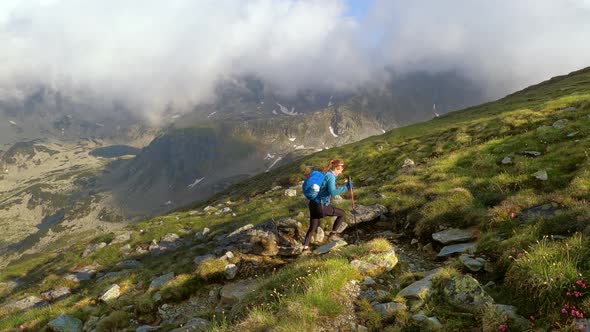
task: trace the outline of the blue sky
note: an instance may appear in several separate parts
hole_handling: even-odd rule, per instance
[[[374,0],[346,0],[346,2],[348,6],[348,10],[346,13],[347,16],[354,16],[358,18],[360,20],[362,20],[367,13],[370,8],[374,3]]]

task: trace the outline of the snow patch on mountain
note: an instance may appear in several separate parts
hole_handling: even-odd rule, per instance
[[[330,133],[335,137],[339,137],[338,136],[337,133],[336,135],[332,126],[329,126]]]
[[[217,113],[217,111],[215,111],[211,113],[206,117],[208,118]]]
[[[298,150],[306,148],[303,146],[305,145],[295,145],[295,150]]]
[[[278,115],[278,112],[277,114],[276,110],[273,109],[272,112],[274,115]]]
[[[386,132],[383,128],[382,131],[383,133],[387,133]]]
[[[267,154],[264,159],[264,160],[268,160],[276,158],[274,157],[276,156],[269,153],[267,153]]]
[[[273,163],[269,166],[265,172],[269,172],[272,167],[278,162],[283,159],[281,158],[283,157],[278,157],[277,159],[273,161]]]
[[[11,120],[8,122],[12,125],[17,126],[16,122],[15,122]]]
[[[292,142],[296,140],[296,137],[290,138],[292,137],[288,138],[288,140]]]
[[[203,177],[199,179],[196,179],[192,184],[188,185],[188,188],[192,188],[194,187],[203,180],[204,180],[204,177]]]
[[[295,107],[292,107],[290,112],[287,107],[284,106],[277,102],[276,104],[280,107],[280,111],[285,114],[287,115],[294,116],[300,114],[296,112],[295,111]]]

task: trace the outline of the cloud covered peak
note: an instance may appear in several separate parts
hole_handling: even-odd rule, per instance
[[[385,67],[394,67],[398,73],[417,69],[433,71],[461,70],[471,78],[483,83],[493,97],[545,78],[590,65],[590,46],[584,40],[590,32],[590,3],[586,0],[556,2],[546,0],[500,1],[485,3],[465,0],[443,1],[370,1],[366,15],[360,16],[351,15],[349,10],[356,0],[203,0],[199,1],[177,0],[163,2],[158,0],[99,1],[55,0],[3,0],[0,6],[0,90],[7,91],[42,84],[72,95],[83,89],[105,99],[121,102],[154,118],[168,108],[186,110],[198,103],[212,101],[217,81],[228,77],[254,74],[279,94],[292,95],[303,89],[347,91],[380,79]]]

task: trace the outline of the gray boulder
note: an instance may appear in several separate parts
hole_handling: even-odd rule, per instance
[[[507,156],[503,158],[501,162],[503,165],[512,164],[512,157]]]
[[[325,233],[322,227],[318,227],[315,234],[313,235],[312,239],[312,243],[317,244],[319,244],[323,242],[325,237]]]
[[[46,300],[51,302],[59,300],[64,298],[70,295],[72,293],[71,292],[70,288],[66,287],[61,287],[42,293],[41,296]]]
[[[235,278],[236,275],[238,270],[237,266],[234,264],[227,264],[224,269],[225,273],[226,279],[230,280]]]
[[[407,310],[407,306],[405,304],[396,302],[391,302],[387,303],[380,303],[373,305],[374,310],[378,312],[381,315],[382,319],[388,319],[393,317],[397,314],[401,312],[405,312]]]
[[[110,245],[118,244],[127,242],[128,241],[131,239],[132,232],[125,232],[116,236],[109,244]]]
[[[248,224],[246,225],[241,227],[232,232],[228,235],[226,236],[229,238],[235,237],[255,227],[254,226],[253,224]]]
[[[415,162],[413,160],[409,159],[405,159],[403,164],[402,167],[403,168],[413,167],[415,166]]]
[[[532,176],[542,181],[547,181],[548,179],[548,175],[546,170],[540,170],[532,174]]]
[[[552,126],[553,128],[558,129],[564,129],[566,125],[567,121],[568,122],[570,121],[567,119],[561,119],[556,121],[552,124]]]
[[[159,289],[163,287],[174,278],[174,274],[175,273],[171,272],[169,273],[161,276],[155,279],[150,283],[149,290],[155,290]]]
[[[220,292],[220,306],[224,307],[231,306],[244,298],[249,294],[255,291],[258,286],[255,280],[243,280],[237,282],[224,285]]]
[[[47,302],[41,298],[34,296],[28,296],[24,298],[7,304],[7,307],[12,308],[23,310],[24,310],[41,307],[47,305]]]
[[[74,273],[66,276],[65,279],[72,281],[77,282],[87,281],[93,278],[96,274],[96,270],[94,270],[98,267],[95,265],[90,265],[74,271]]]
[[[161,245],[165,245],[177,242],[180,238],[177,234],[173,233],[168,233],[161,239],[160,244]]]
[[[197,256],[193,261],[195,265],[199,265],[206,260],[213,259],[217,258],[216,257],[215,255],[211,254],[207,254],[205,255]]]
[[[297,196],[297,191],[294,189],[286,189],[284,192],[284,196],[290,197],[294,197]]]
[[[443,282],[441,291],[448,303],[465,312],[474,313],[487,306],[492,305],[494,301],[485,291],[480,285],[478,281],[469,275],[457,275]]]
[[[416,321],[422,324],[422,329],[427,331],[434,330],[439,330],[443,327],[438,318],[434,316],[430,317],[420,313],[416,314],[411,317]]]
[[[465,254],[461,254],[463,255],[460,255],[459,260],[466,268],[473,272],[477,272],[481,270],[484,266],[486,262],[486,260],[482,258],[473,258],[473,256]]]
[[[209,239],[210,229],[206,227],[201,230],[195,233],[195,239],[199,240],[201,241]]]
[[[474,238],[474,229],[460,229],[452,228],[443,231],[432,234],[432,238],[437,241],[443,244],[448,244],[460,242],[464,242],[469,241]]]
[[[380,217],[388,212],[387,208],[384,206],[379,204],[375,204],[370,206],[368,206],[357,204],[355,208],[351,214],[351,217],[347,219],[347,223],[354,225],[364,222],[372,221]]]
[[[469,243],[463,243],[451,245],[443,247],[439,253],[438,252],[437,257],[445,257],[451,255],[455,253],[465,253],[463,252],[473,253],[477,250],[477,246],[476,243],[471,242]]]
[[[115,284],[114,284],[109,287],[109,288],[99,299],[100,301],[107,302],[107,303],[112,301],[118,298],[121,294],[119,285]]]
[[[68,315],[62,314],[55,319],[48,323],[48,327],[53,331],[58,332],[81,332],[83,325],[81,320],[72,316]]]
[[[376,275],[385,272],[391,271],[395,267],[398,262],[398,258],[393,249],[388,252],[368,255],[360,259],[351,261],[351,265],[356,267],[364,275]]]
[[[347,242],[343,240],[339,240],[337,241],[331,242],[321,246],[314,250],[314,253],[318,255],[324,254],[337,249],[339,248],[347,245]]]
[[[442,269],[441,268],[430,271],[424,278],[413,283],[401,290],[396,296],[405,298],[408,304],[412,310],[419,308],[424,302],[432,293],[432,288],[433,286],[432,281],[433,277],[437,275]]]
[[[170,332],[180,332],[203,331],[207,331],[209,328],[211,323],[208,320],[200,318],[193,318],[183,326],[183,327],[171,330]]]
[[[524,331],[530,329],[530,322],[525,318],[517,313],[517,308],[513,306],[509,305],[497,304],[493,304],[492,307],[500,316],[508,316],[512,320],[513,324],[514,330],[519,331]],[[483,326],[489,326],[492,324],[486,323],[486,318],[484,315]]]
[[[523,151],[523,154],[534,157],[537,157],[541,155],[543,153],[536,151]]]
[[[95,329],[100,319],[99,317],[95,316],[90,316],[86,321],[84,324],[83,329],[84,332],[88,332],[95,331]]]
[[[142,325],[143,326],[139,326],[136,330],[136,332],[146,332],[157,331],[161,328],[160,326]]]
[[[92,245],[87,246],[82,255],[82,257],[86,257],[90,255],[96,251],[107,246],[108,245],[104,242],[99,242],[101,243],[90,244]]]
[[[140,268],[142,265],[142,263],[136,260],[126,260],[124,261],[118,262],[116,266],[120,268],[126,269],[129,268]]]

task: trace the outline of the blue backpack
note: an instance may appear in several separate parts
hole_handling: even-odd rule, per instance
[[[302,188],[303,193],[307,199],[311,200],[315,200],[318,196],[321,188],[325,179],[326,175],[325,173],[318,171],[313,171],[309,176],[303,183]]]

